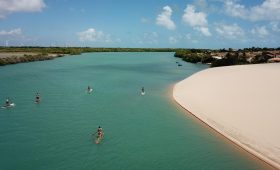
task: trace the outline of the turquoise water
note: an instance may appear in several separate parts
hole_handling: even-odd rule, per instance
[[[6,97],[10,97],[17,106],[13,108],[0,110],[0,169],[7,170],[48,170],[65,169],[69,170],[86,169],[104,170],[109,169],[161,169],[263,169],[270,168],[221,137],[191,116],[187,114],[173,102],[170,95],[173,84],[198,71],[206,68],[208,66],[183,63],[183,67],[178,67],[175,62],[179,60],[174,58],[172,53],[87,53],[79,56],[69,56],[49,61],[27,63],[0,67],[0,100],[4,102]],[[99,125],[103,128],[105,135],[100,145],[95,144],[91,135]],[[42,95],[42,103],[37,105],[33,103],[37,90]],[[84,92],[89,84],[95,89],[91,95]],[[140,92],[142,86],[145,87],[146,95],[141,97]]]

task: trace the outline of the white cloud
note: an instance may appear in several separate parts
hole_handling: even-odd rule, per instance
[[[261,37],[261,38],[266,36],[270,34],[269,33],[265,26],[260,26],[262,27],[257,27],[252,29],[251,32],[251,33],[260,37]]]
[[[191,34],[186,34],[185,36],[187,40],[191,40],[192,39]]]
[[[186,33],[184,37],[181,38],[183,38],[188,42],[195,44],[199,42],[198,40],[194,39],[193,38],[191,34],[189,32],[187,35]]]
[[[176,27],[176,26],[172,20],[171,17],[172,13],[172,9],[168,6],[164,6],[166,7],[163,7],[163,12],[157,16],[156,20],[156,24],[162,26],[163,26],[170,30],[174,30]]]
[[[230,39],[234,39],[239,38],[244,36],[244,32],[243,29],[236,24],[231,25],[219,24],[216,28],[217,33],[226,38]]]
[[[280,32],[279,23],[274,21],[270,23],[271,27],[272,30],[278,32]]]
[[[104,42],[108,43],[113,41],[112,40],[110,34],[106,34],[101,31],[98,31],[93,28],[90,28],[85,31],[81,32],[78,33],[79,39],[79,40],[84,42],[85,41],[100,42]]]
[[[171,44],[175,44],[179,41],[178,40],[176,37],[172,36],[170,36],[169,39],[169,43]]]
[[[42,11],[42,9],[46,6],[43,0],[0,0],[0,18],[5,18],[5,16],[11,13],[20,12],[35,12]]]
[[[15,28],[17,29],[13,29],[8,31],[4,30],[0,30],[0,36],[15,36],[22,35],[22,33],[21,28]]]
[[[138,43],[143,44],[158,44],[158,42],[159,34],[156,32],[147,32],[146,34],[145,32],[141,40],[138,41]]]
[[[244,5],[236,3],[236,1],[234,0],[229,0],[225,1],[225,10],[228,15],[241,18],[244,19],[253,21],[268,20],[280,20],[280,0],[264,0],[264,2],[262,4],[258,5],[248,8],[247,9]]]
[[[203,35],[207,36],[211,36],[212,35],[209,30],[208,27],[198,27],[199,31],[202,32]]]
[[[244,5],[234,3],[236,2],[229,0],[227,1],[225,1],[225,9],[226,13],[232,16],[237,17],[243,18],[247,17],[247,10]]]
[[[207,36],[211,36],[211,34],[209,30],[207,24],[208,26],[207,18],[206,20],[207,15],[205,13],[201,12],[195,12],[195,6],[191,5],[187,5],[186,10],[185,8],[184,13],[182,17],[183,22],[191,26],[192,27],[196,30],[200,31],[203,35]]]
[[[184,22],[188,24],[193,27],[198,26],[206,26],[207,24],[206,14],[202,12],[195,12],[195,7],[192,5],[187,5],[187,8],[183,11],[185,12],[182,18]]]

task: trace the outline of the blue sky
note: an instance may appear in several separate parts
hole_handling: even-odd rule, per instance
[[[270,47],[280,47],[280,0],[171,0],[143,0],[139,1],[125,0],[26,0],[0,0],[0,45],[19,46],[25,45],[40,46],[79,46],[102,47],[147,47],[162,48],[166,47],[179,48],[210,48],[214,49],[223,48]]]

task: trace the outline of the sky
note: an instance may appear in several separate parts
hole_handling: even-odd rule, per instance
[[[280,0],[141,0],[137,1],[129,0],[0,0],[0,46],[77,46],[100,47],[145,48],[205,48],[210,49],[233,48],[266,47],[270,47],[275,48],[280,47]]]

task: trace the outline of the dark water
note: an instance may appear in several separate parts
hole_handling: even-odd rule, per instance
[[[27,63],[0,67],[0,101],[5,101],[6,97],[10,97],[17,106],[13,108],[0,110],[0,169],[7,170],[13,170],[18,169],[22,170],[91,169],[101,170],[106,169],[169,169],[263,169],[268,168],[248,154],[242,151],[200,123],[173,103],[170,97],[170,91],[173,84],[196,72],[206,68],[208,66],[183,63],[183,67],[178,67],[175,62],[179,60],[174,58],[172,53],[89,53],[78,56],[69,56],[50,61]],[[105,135],[100,145],[95,144],[91,135],[99,125],[103,127]],[[42,102],[38,105],[33,103],[37,90],[42,95]],[[95,89],[91,95],[84,92],[89,84]],[[141,86],[145,87],[146,95],[140,96]]]

